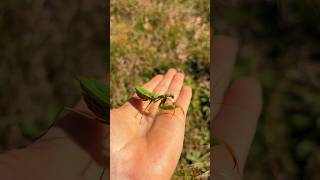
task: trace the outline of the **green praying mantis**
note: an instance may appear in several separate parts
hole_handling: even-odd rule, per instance
[[[108,86],[95,79],[91,78],[82,77],[78,79],[82,92],[82,96],[87,106],[94,114],[94,116],[90,115],[89,114],[77,111],[70,108],[65,108],[68,110],[79,114],[88,117],[88,118],[97,120],[105,124],[110,124],[110,120],[107,116],[109,109],[109,90]]]
[[[185,114],[183,110],[180,106],[175,105],[174,103],[171,105],[166,104],[167,101],[169,101],[173,102],[174,96],[173,94],[169,94],[157,95],[154,93],[153,93],[142,87],[138,86],[139,87],[135,87],[135,91],[139,98],[143,101],[149,101],[149,103],[143,112],[145,112],[149,106],[153,103],[160,101],[159,108],[159,109],[166,110],[174,110],[179,107],[182,111],[184,115]],[[174,116],[175,111],[173,113]]]

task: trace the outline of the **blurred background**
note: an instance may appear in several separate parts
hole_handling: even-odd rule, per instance
[[[0,1],[0,124],[0,152],[17,147],[22,147],[30,143],[49,127],[64,106],[73,106],[80,98],[80,88],[75,78],[81,75],[86,75],[92,77],[100,78],[104,77],[106,70],[106,40],[107,34],[106,30],[105,7],[104,2],[99,1],[81,0],[9,0],[11,1]]]
[[[231,35],[238,38],[241,44],[234,77],[250,74],[258,76],[262,83],[264,94],[264,109],[249,157],[244,179],[319,179],[320,155],[320,98],[319,94],[320,84],[319,76],[320,62],[319,43],[320,35],[319,14],[320,4],[317,0],[264,0],[260,1],[246,0],[214,0],[214,4],[211,8],[214,12],[213,26],[215,34]],[[31,143],[29,142],[47,128],[64,105],[73,105],[80,97],[80,90],[74,79],[80,74],[99,78],[105,74],[105,33],[105,8],[102,1],[78,0],[45,0],[11,0],[0,2],[0,126],[0,152]],[[129,98],[136,85],[140,85],[158,73],[164,73],[169,67],[175,67],[186,74],[186,84],[192,86],[194,94],[188,117],[184,148],[179,165],[175,173],[174,179],[207,176],[209,171],[210,140],[209,125],[209,48],[209,26],[210,16],[208,0],[165,0],[161,1],[149,0],[111,0],[111,45],[110,49],[111,75],[111,104],[113,108],[119,106]]]
[[[163,73],[169,68],[175,68],[185,73],[186,77],[185,84],[190,85],[193,89],[193,97],[188,114],[183,152],[178,166],[174,175],[173,179],[189,179],[193,177],[208,176],[210,164],[210,132],[209,128],[210,108],[210,92],[209,67],[210,61],[209,57],[210,45],[210,4],[209,0],[111,0],[111,10],[110,14],[111,28],[110,56],[111,68],[111,108],[120,107],[134,92],[134,87],[142,84],[150,79],[156,74]]]
[[[238,55],[234,78],[244,75],[253,74],[259,78],[263,86],[264,100],[264,107],[253,146],[250,153],[244,179],[249,180],[268,180],[272,179],[283,180],[316,180],[320,179],[320,104],[320,26],[319,22],[320,16],[320,2],[315,0],[264,0],[260,1],[246,0],[214,0],[212,9],[214,14],[213,27],[215,34],[229,35],[237,38],[240,42],[240,50]]]

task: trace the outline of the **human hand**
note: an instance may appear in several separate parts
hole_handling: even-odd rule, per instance
[[[35,142],[24,148],[20,149],[15,149],[7,152],[0,155],[0,169],[1,179],[12,180],[18,180],[22,179],[27,180],[33,180],[37,179],[50,180],[62,179],[75,180],[89,179],[98,180],[102,179],[105,180],[109,176],[108,172],[101,176],[103,168],[107,162],[105,157],[109,154],[106,150],[107,141],[106,136],[109,135],[107,126],[95,120],[70,112],[68,112],[64,117],[59,120],[58,125],[51,128],[40,138]],[[86,107],[85,103],[82,101],[73,108],[78,111],[93,115],[91,111]]]
[[[162,179],[170,179],[177,165],[182,150],[184,137],[186,114],[192,95],[192,91],[190,87],[183,87],[184,75],[173,69],[169,69],[165,75],[158,75],[148,82],[143,85],[144,88],[159,95],[167,93],[173,94],[175,98],[175,105],[182,107],[175,109],[174,116],[172,110],[162,110],[158,109],[159,102],[151,104],[146,113],[140,114],[148,103],[141,100],[136,95],[121,107],[116,109],[111,110],[110,115],[110,175],[111,179]]]
[[[211,64],[211,92],[212,96],[211,107],[213,108],[211,130],[212,136],[222,140],[232,147],[238,162],[238,168],[240,171],[240,175],[234,167],[234,161],[229,152],[224,146],[216,146],[211,149],[211,173],[214,179],[220,180],[229,179],[241,179],[247,158],[255,132],[258,119],[260,115],[262,106],[262,98],[260,85],[256,79],[251,77],[242,78],[235,81],[229,88],[229,84],[238,48],[237,42],[232,38],[221,36],[213,37],[214,48],[211,55],[213,57],[213,61]]]

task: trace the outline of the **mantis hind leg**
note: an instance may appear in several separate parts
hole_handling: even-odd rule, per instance
[[[172,119],[175,114],[175,109],[174,107],[173,112],[170,119]]]
[[[150,101],[146,107],[146,109],[145,107],[141,114],[141,117],[139,123],[140,125],[143,117],[143,113],[144,115],[145,113],[146,112],[148,108],[151,104],[153,101]],[[135,117],[137,117],[139,114],[139,110],[138,112]]]
[[[174,107],[174,112],[172,116],[175,114],[175,109],[179,108],[181,111],[184,117],[186,115],[182,107],[181,107],[177,105],[175,105],[175,102],[173,100],[169,99],[169,101],[171,101],[173,103]]]
[[[231,156],[234,162],[234,167],[232,168],[236,169],[237,172],[242,179],[242,174],[241,172],[239,163],[235,153],[233,149],[228,143],[214,139],[213,144],[213,146],[218,145],[222,145],[226,147],[224,148],[226,148],[228,152]]]
[[[176,109],[179,108],[181,111],[183,115],[183,117],[185,117],[185,113],[182,107],[175,105],[175,107],[173,115],[174,115]]]
[[[233,150],[233,149],[229,144],[225,143],[223,143],[227,150],[230,154],[231,155],[234,162],[234,167],[232,168],[236,168],[237,172],[240,176],[242,179],[242,174],[240,168],[238,160],[234,151]]]
[[[177,105],[176,106],[174,101],[170,99],[162,99],[159,105],[159,108],[165,110],[173,110],[173,112],[171,118],[172,119],[175,114],[177,108],[178,108],[182,111],[183,117],[185,117],[185,113],[182,107],[181,107]],[[165,105],[165,104],[167,100],[168,100],[173,104],[171,105]],[[180,116],[179,118],[181,118]]]

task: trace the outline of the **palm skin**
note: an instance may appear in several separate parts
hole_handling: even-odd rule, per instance
[[[147,105],[149,103],[141,100],[136,94],[126,103],[120,108],[111,110],[110,117],[110,162],[111,166],[110,169],[111,179],[170,179],[178,162],[182,150],[184,135],[186,117],[184,112],[188,112],[187,111],[192,95],[191,87],[183,87],[184,75],[175,71],[174,69],[170,69],[164,76],[158,75],[144,85],[144,88],[159,95],[167,93],[174,96],[175,105],[182,107],[176,109],[174,115],[172,110],[159,110],[158,107],[160,102],[152,103],[145,113],[141,113]]]

